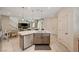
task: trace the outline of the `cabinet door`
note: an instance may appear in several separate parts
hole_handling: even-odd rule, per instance
[[[49,44],[50,42],[50,34],[48,33],[36,33],[34,34],[33,43],[36,44]]]
[[[41,44],[42,43],[41,34],[42,33],[34,33],[33,36],[33,44]]]
[[[65,9],[61,11],[58,17],[58,36],[59,42],[63,43],[68,49],[73,49],[73,45],[72,47],[73,43],[73,17],[72,10],[70,9]]]
[[[43,33],[42,36],[42,44],[50,44],[50,34],[48,33]]]
[[[33,36],[34,35],[26,35],[28,36],[24,36],[24,48],[26,48],[32,45],[33,43],[32,44]]]

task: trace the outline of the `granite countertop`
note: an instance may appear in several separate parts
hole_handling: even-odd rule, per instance
[[[52,33],[46,30],[31,30],[29,31],[22,31],[18,32],[20,36],[21,34],[22,36],[31,34],[36,33]]]

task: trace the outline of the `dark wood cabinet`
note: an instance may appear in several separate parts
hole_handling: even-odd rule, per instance
[[[33,44],[50,44],[50,33],[34,33],[33,36]]]

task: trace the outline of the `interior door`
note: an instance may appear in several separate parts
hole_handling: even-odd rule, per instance
[[[58,38],[61,43],[65,45],[68,49],[72,49],[73,41],[73,33],[72,35],[73,29],[73,21],[72,17],[73,19],[72,15],[73,15],[71,11],[70,10],[66,10],[62,12],[61,13],[58,18],[59,18],[58,21]]]

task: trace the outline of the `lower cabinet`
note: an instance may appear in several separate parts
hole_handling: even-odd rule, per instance
[[[78,53],[79,51],[79,39],[78,41]]]
[[[33,44],[50,44],[50,33],[34,33],[34,34],[22,35],[24,36],[20,35],[20,48],[23,50],[29,47]]]
[[[33,43],[33,35],[31,33],[30,35],[24,36],[24,49],[32,45]]]
[[[33,36],[33,44],[50,44],[50,33],[34,33]]]
[[[23,50],[29,47],[33,44],[33,35],[32,34],[28,34],[30,35],[20,36],[20,46],[22,50]]]

